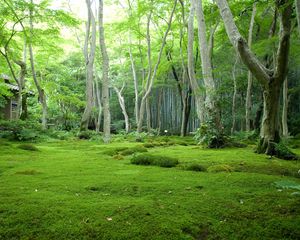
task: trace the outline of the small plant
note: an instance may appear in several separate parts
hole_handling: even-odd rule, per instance
[[[131,161],[132,164],[141,165],[154,165],[162,167],[169,168],[174,167],[179,163],[177,159],[169,157],[163,156],[154,155],[148,154],[140,154],[142,155],[137,155],[132,158]]]
[[[187,168],[184,169],[191,171],[201,172],[205,172],[206,171],[206,167],[205,167],[201,165],[196,163],[193,163],[191,164],[185,167]]]
[[[151,143],[145,143],[142,145],[146,148],[154,148],[155,146],[155,144]]]
[[[117,155],[121,152],[128,149],[128,147],[120,147],[116,148],[111,148],[103,151],[102,153],[106,155],[112,156]]]
[[[39,151],[39,149],[35,146],[31,144],[22,144],[17,147],[23,150],[32,151]]]

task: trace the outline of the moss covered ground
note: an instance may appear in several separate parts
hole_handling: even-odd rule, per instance
[[[300,239],[300,190],[296,190],[300,183],[300,162],[279,160],[262,155],[255,154],[251,145],[245,148],[230,148],[215,150],[204,149],[194,144],[191,139],[170,138],[147,140],[147,144],[130,141],[116,141],[108,145],[94,141],[80,140],[61,141],[34,143],[37,152],[19,148],[20,143],[0,141],[0,239],[168,239]],[[172,157],[178,159],[179,164],[172,168],[163,168],[156,166],[133,165],[129,162],[136,154],[147,154]],[[139,146],[148,150],[138,151]],[[300,155],[300,148],[293,150]],[[287,187],[281,187],[280,183],[286,183]],[[288,187],[289,183],[293,183],[295,187]],[[199,167],[188,167],[195,164]],[[122,156],[122,151],[127,152]]]

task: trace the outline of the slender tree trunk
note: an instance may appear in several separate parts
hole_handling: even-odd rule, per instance
[[[239,53],[242,60],[252,73],[257,80],[261,83],[264,93],[264,110],[261,131],[261,139],[257,150],[259,153],[274,154],[275,149],[274,146],[274,142],[276,143],[280,141],[279,128],[279,106],[280,90],[287,75],[288,65],[288,60],[290,41],[291,23],[292,5],[288,0],[276,1],[276,8],[280,10],[280,23],[279,44],[274,64],[275,65],[274,70],[267,69],[257,58],[249,48],[246,42],[240,34],[236,26],[230,9],[226,0],[216,0],[225,25],[226,31],[229,38],[233,45]]]
[[[233,93],[232,108],[232,121],[231,134],[233,134],[236,128],[236,103],[237,93],[237,89],[236,72],[236,66],[238,62],[238,56],[236,56],[236,60],[233,67],[232,73],[234,89]]]
[[[129,47],[129,50],[131,65],[133,75],[134,85],[135,101],[135,115],[136,125],[138,124],[139,120],[139,100],[138,85],[138,81],[135,66],[134,59],[132,54],[131,47]]]
[[[146,113],[147,129],[148,133],[152,132],[151,131],[151,114],[150,103],[149,96],[146,100]]]
[[[104,36],[103,17],[103,0],[99,0],[99,13],[98,17],[99,25],[99,42],[101,50],[102,60],[102,70],[103,74],[102,81],[102,93],[103,111],[103,115],[104,119],[103,124],[103,139],[105,143],[106,143],[110,142],[111,136],[111,130],[110,126],[111,122],[110,110],[109,99],[109,75],[108,77],[109,69],[109,60],[106,48],[105,40]]]
[[[171,13],[168,23],[167,29],[163,37],[162,42],[157,60],[156,64],[153,70],[148,72],[148,76],[146,84],[146,87],[141,101],[139,115],[139,121],[138,125],[137,130],[140,133],[142,130],[142,126],[145,112],[146,102],[147,99],[151,91],[155,77],[156,77],[157,70],[160,63],[163,50],[166,44],[166,39],[170,30],[173,17],[176,8],[177,2],[177,0],[174,1],[174,6]],[[148,16],[147,32],[148,52],[148,59],[149,69],[151,66],[151,59],[150,61],[151,55],[150,41],[149,28],[151,15],[151,13],[149,18]]]
[[[201,123],[205,122],[204,107],[204,95],[197,81],[195,73],[195,69],[194,66],[195,66],[193,49],[194,43],[194,25],[195,5],[191,3],[190,12],[188,23],[188,72],[190,83],[194,96],[196,108],[196,112],[198,117],[199,118]]]
[[[86,68],[86,104],[84,112],[82,116],[80,130],[84,131],[88,129],[89,122],[91,117],[93,104],[93,94],[94,68],[94,64],[96,45],[96,24],[94,15],[92,11],[91,5],[91,1],[90,0],[86,0],[86,2],[88,13],[88,20],[86,26],[86,33],[83,52],[84,52]]]
[[[157,121],[158,135],[160,135],[161,129],[161,116],[162,118],[161,113],[162,99],[163,95],[163,88],[159,90],[158,102],[157,113]]]
[[[99,133],[100,131],[101,122],[102,114],[102,106],[101,101],[100,90],[98,81],[98,77],[97,76],[99,75],[96,75],[95,82],[95,88],[96,102],[98,110],[98,115],[96,119],[96,132]]]
[[[38,91],[39,99],[39,101],[42,105],[42,127],[44,130],[47,129],[47,105],[46,96],[44,90],[41,86],[36,74],[34,62],[34,56],[32,47],[33,33],[33,21],[32,10],[30,10],[30,16],[29,20],[30,28],[30,38],[28,46],[29,50],[30,58],[31,69],[33,77],[34,82],[36,87]],[[33,1],[31,0],[31,4],[33,4]]]
[[[129,131],[129,119],[126,109],[126,107],[123,95],[122,94],[125,84],[124,84],[122,88],[121,89],[120,91],[117,87],[114,87],[114,89],[118,97],[119,104],[121,108],[123,116],[124,116],[125,126],[125,130],[127,134]]]
[[[287,117],[288,113],[288,105],[289,101],[288,96],[288,79],[286,78],[283,84],[283,92],[282,90],[283,98],[282,116],[282,133],[283,137],[288,137],[289,134],[288,131]]]
[[[247,86],[246,105],[246,117],[245,115],[246,121],[246,131],[250,131],[251,129],[250,121],[251,117],[252,101],[251,102],[252,89],[252,85],[253,79],[251,71],[248,71],[248,82]],[[256,1],[253,5],[253,7],[250,24],[249,30],[248,43],[249,49],[251,49],[252,41],[253,30],[256,12]]]

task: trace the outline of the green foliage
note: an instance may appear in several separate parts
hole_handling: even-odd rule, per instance
[[[290,150],[284,143],[281,142],[277,144],[275,142],[274,145],[274,150],[275,156],[281,159],[290,160],[296,160],[298,159],[297,155]]]
[[[217,130],[212,122],[206,122],[208,123],[201,124],[200,128],[197,129],[194,137],[200,145],[201,143],[209,148],[222,148],[226,144],[227,140],[226,136],[222,133],[221,133]]]
[[[154,165],[166,168],[169,168],[174,167],[179,163],[177,159],[169,157],[163,156],[154,155],[148,154],[139,154],[141,155],[136,155],[131,159],[131,163],[137,165]]]
[[[0,133],[0,137],[10,139],[8,140],[29,141],[36,140],[41,132],[41,127],[40,125],[30,121],[16,120],[6,121],[2,120],[1,122],[0,120],[0,128],[1,132]]]
[[[77,136],[79,139],[90,139],[95,136],[99,135],[100,134],[96,132],[91,130],[87,130],[83,131],[80,131]]]
[[[32,151],[39,151],[39,149],[35,146],[31,144],[22,144],[17,147],[23,150]]]

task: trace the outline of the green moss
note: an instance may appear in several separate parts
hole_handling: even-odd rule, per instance
[[[177,159],[165,156],[152,155],[148,154],[142,154],[134,156],[131,160],[132,165],[133,164],[140,165],[154,165],[162,167],[169,168],[174,167],[179,163]]]
[[[187,165],[185,168],[186,170],[200,172],[204,172],[206,171],[206,167],[205,167],[201,165],[196,163],[194,163]]]
[[[215,173],[222,172],[233,172],[234,170],[234,168],[232,166],[224,164],[218,164],[216,165],[211,166],[206,170],[209,172]]]
[[[17,148],[17,143],[13,142],[8,146],[1,148],[0,161],[0,179],[1,183],[0,194],[0,239],[141,239],[162,239],[166,240],[183,239],[297,239],[300,234],[300,214],[299,197],[292,195],[298,189],[287,187],[277,189],[276,182],[285,181],[300,185],[300,179],[296,177],[300,168],[300,161],[283,161],[276,158],[269,159],[264,155],[255,154],[251,147],[212,150],[191,146],[174,145],[166,147],[149,148],[147,153],[138,154],[166,157],[180,160],[180,167],[165,169],[158,167],[144,167],[130,164],[131,157],[118,161],[103,154],[103,150],[116,149],[119,153],[111,156],[121,156],[121,150],[134,148],[140,144],[126,141],[104,145],[96,141],[77,140],[72,141],[42,142],[37,145],[40,150],[37,154]],[[227,165],[235,171],[230,173],[224,172],[215,173],[207,171],[200,174],[192,171],[185,171],[184,165],[197,164],[206,168],[217,165]],[[168,136],[173,141],[185,141],[185,139]],[[152,142],[158,142],[159,138],[155,137]],[[154,163],[156,158],[151,158],[150,163]],[[295,149],[296,153],[300,154],[300,149]]]
[[[32,151],[39,151],[39,149],[35,146],[31,144],[22,144],[17,147],[23,150]]]

